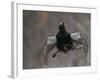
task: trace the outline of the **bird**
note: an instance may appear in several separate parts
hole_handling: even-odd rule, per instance
[[[48,53],[56,47],[57,48],[56,52],[51,56],[54,58],[55,58],[56,54],[61,51],[65,53],[67,53],[67,51],[73,49],[74,41],[76,41],[80,39],[81,39],[81,37],[80,32],[75,32],[69,33],[65,28],[64,22],[60,22],[59,25],[59,30],[56,35],[52,35],[47,37],[47,40],[46,40],[43,52],[43,55],[45,64],[47,64],[47,57]]]

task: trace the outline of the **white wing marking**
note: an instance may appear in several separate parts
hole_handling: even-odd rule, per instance
[[[73,40],[77,40],[81,38],[80,33],[81,32],[74,32],[76,33],[71,33],[71,37]]]
[[[57,36],[49,36],[47,40],[47,44],[55,44],[57,42],[56,37]]]

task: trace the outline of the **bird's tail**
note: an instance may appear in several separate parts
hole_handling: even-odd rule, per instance
[[[58,49],[53,55],[52,57],[54,58],[59,51]]]

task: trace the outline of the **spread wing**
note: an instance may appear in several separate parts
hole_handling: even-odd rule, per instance
[[[49,36],[46,41],[45,44],[43,52],[43,56],[45,64],[47,64],[47,56],[49,52],[55,48],[57,40],[56,41],[56,36]]]
[[[76,41],[77,41],[78,44],[82,44],[80,45],[78,46],[83,46],[83,48],[87,56],[88,50],[88,45],[86,40],[80,32],[73,32],[75,33],[71,33],[71,38]]]

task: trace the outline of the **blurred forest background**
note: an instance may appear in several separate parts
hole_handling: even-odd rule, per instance
[[[60,67],[65,67],[82,66],[89,66],[91,63],[90,45],[91,34],[91,14],[87,13],[78,13],[60,12],[53,12],[39,11],[23,10],[23,69],[29,69],[44,68],[44,64],[43,66],[42,61],[43,48],[46,40],[48,36],[52,35],[56,35],[57,31],[58,33],[59,22],[60,22],[58,17],[62,17],[61,20],[62,21],[65,23],[66,30],[69,32],[71,32],[80,31],[83,35],[86,40],[87,40],[88,46],[88,54],[87,58],[88,60],[87,62],[85,61],[86,59],[84,55],[85,54],[81,52],[83,51],[74,51],[76,50],[69,52],[70,53],[63,55],[65,54],[59,54],[54,58],[52,58],[53,51],[51,51],[48,55],[48,62],[49,64],[47,68]]]

